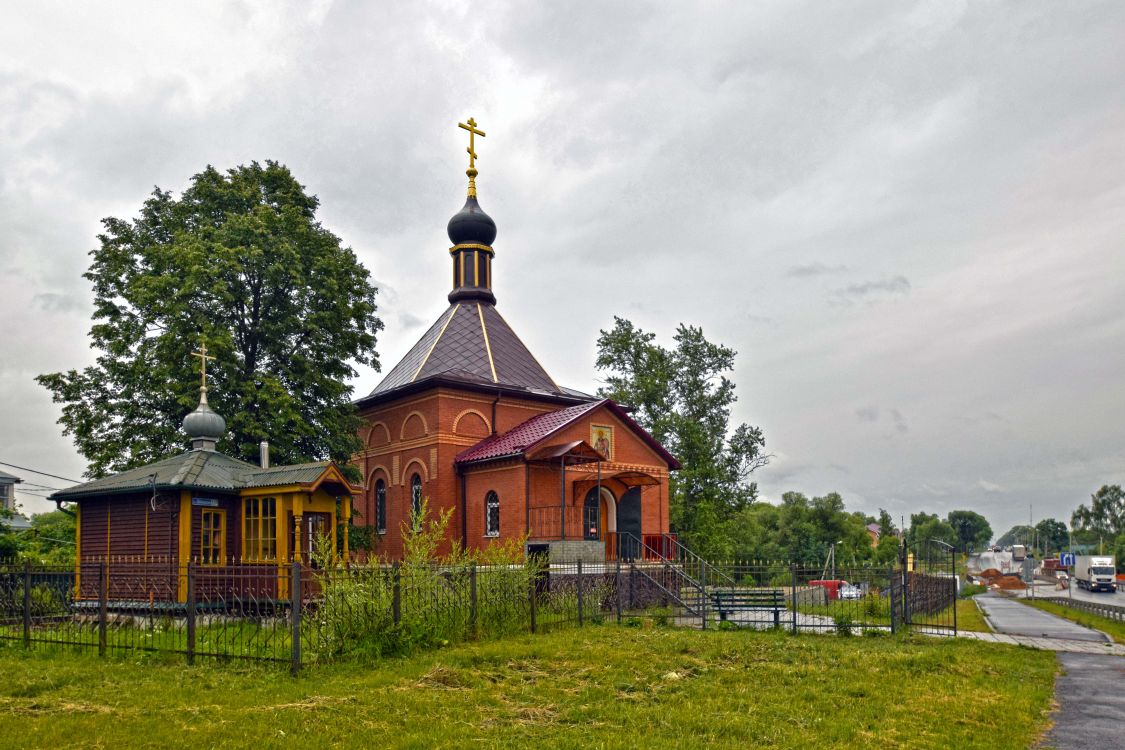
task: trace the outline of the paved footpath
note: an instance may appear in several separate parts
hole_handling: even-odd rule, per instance
[[[1123,747],[1125,720],[1125,693],[1119,688],[1125,681],[1125,658],[1125,646],[1114,644],[1103,634],[1043,611],[993,593],[975,597],[989,623],[998,632],[990,634],[962,634],[984,640],[1010,643],[1057,651],[1063,672],[1055,682],[1056,708],[1052,715],[1054,725],[1039,747],[1060,750],[1099,750]]]

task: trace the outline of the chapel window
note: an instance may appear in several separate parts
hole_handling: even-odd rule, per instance
[[[386,529],[386,484],[381,478],[376,481],[375,488],[375,517],[377,533],[385,533]]]
[[[486,497],[485,506],[485,535],[491,537],[498,537],[500,533],[500,502],[496,491],[489,491]]]
[[[220,565],[223,561],[225,514],[224,510],[203,510],[201,522],[200,555],[200,560],[203,565]]]
[[[419,474],[415,473],[412,477],[411,482],[411,508],[413,517],[417,518],[421,515],[422,509],[422,480]]]
[[[272,561],[276,560],[277,528],[276,499],[272,497],[264,498],[246,498],[244,502],[243,529],[243,557],[248,561],[255,562]]]

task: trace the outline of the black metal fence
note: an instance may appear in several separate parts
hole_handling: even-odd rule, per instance
[[[461,640],[549,630],[601,622],[620,612],[616,597],[622,574],[607,565],[547,565],[539,559],[516,565],[380,565],[320,568],[299,564],[236,564],[213,566],[115,558],[83,562],[76,567],[0,564],[0,641],[21,642],[27,647],[48,646],[97,650],[98,654],[134,650],[181,653],[190,664],[198,657],[286,662],[296,671],[302,664],[351,656],[380,656]]]
[[[787,563],[648,560],[639,554],[633,561],[558,564],[535,556],[521,565],[370,565],[323,568],[296,563],[246,563],[211,566],[157,560],[117,559],[87,561],[64,568],[28,564],[0,564],[0,641],[20,642],[26,647],[96,649],[99,654],[137,650],[182,654],[189,664],[199,657],[287,662],[295,672],[302,664],[348,658],[375,658],[458,641],[546,631],[607,621],[626,622],[646,620],[699,628],[742,627],[851,635],[923,628],[936,632],[956,629],[955,582],[950,575],[921,566],[914,570],[879,567],[813,567]]]

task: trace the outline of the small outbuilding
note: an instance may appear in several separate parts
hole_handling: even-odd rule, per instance
[[[348,523],[353,495],[363,491],[349,483],[337,465],[330,461],[270,467],[265,443],[259,466],[217,452],[216,445],[225,432],[225,420],[208,406],[205,374],[199,406],[185,418],[183,428],[192,445],[188,452],[53,493],[52,500],[77,504],[78,598],[96,598],[100,593],[99,580],[105,568],[130,575],[107,575],[108,598],[115,601],[188,601],[188,565],[201,574],[191,578],[211,596],[286,598],[289,562],[316,564],[317,549],[336,555],[338,523],[343,556],[348,556]]]

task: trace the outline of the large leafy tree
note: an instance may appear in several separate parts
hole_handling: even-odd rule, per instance
[[[1038,548],[1047,553],[1061,551],[1067,549],[1069,541],[1069,534],[1066,524],[1056,519],[1046,518],[1036,523],[1035,528],[1037,534]]]
[[[711,554],[731,554],[729,525],[736,513],[755,501],[758,487],[751,479],[752,472],[769,462],[761,429],[744,423],[731,427],[731,407],[736,400],[734,384],[727,376],[733,370],[735,351],[707,340],[700,328],[680,324],[676,331],[672,349],[655,343],[655,335],[635,327],[630,321],[615,317],[613,329],[600,331],[596,367],[608,375],[598,394],[634,407],[634,417],[681,461],[682,468],[670,481],[670,517],[672,528],[688,542]]]
[[[992,528],[985,517],[971,510],[954,510],[947,514],[946,522],[954,529],[957,539],[957,546],[964,552],[985,547],[992,538]]]
[[[1078,530],[1091,532],[1108,537],[1114,537],[1125,534],[1125,493],[1120,485],[1104,485],[1091,496],[1091,504],[1081,504],[1072,515],[1072,527]]]
[[[93,284],[95,311],[90,336],[98,355],[95,366],[42,375],[38,379],[63,406],[60,422],[89,462],[87,474],[94,477],[145,463],[183,448],[180,421],[199,402],[197,364],[190,354],[203,340],[216,359],[209,367],[210,403],[227,420],[228,432],[219,450],[253,461],[259,440],[268,439],[278,462],[290,463],[325,458],[347,460],[356,445],[357,417],[350,402],[353,361],[378,366],[374,345],[381,323],[376,315],[376,289],[355,254],[317,220],[318,198],[307,193],[286,167],[275,162],[253,163],[222,172],[210,167],[196,175],[179,198],[157,188],[134,219],[107,218],[86,277]]]

